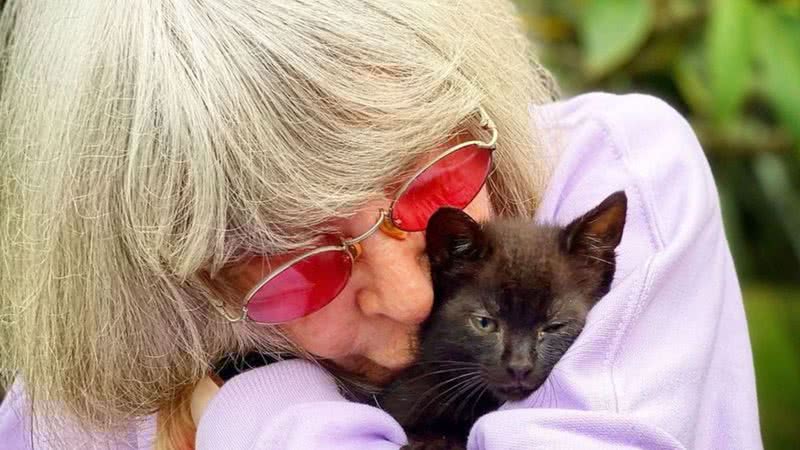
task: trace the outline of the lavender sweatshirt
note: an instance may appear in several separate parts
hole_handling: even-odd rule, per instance
[[[740,290],[722,225],[718,197],[706,159],[692,130],[681,116],[660,100],[642,95],[589,94],[531,111],[541,132],[553,139],[555,170],[535,219],[564,224],[590,209],[610,193],[624,188],[628,197],[627,225],[618,252],[618,267],[611,291],[592,310],[585,330],[542,387],[524,401],[507,404],[477,421],[469,436],[468,449],[686,448],[695,449],[761,449],[752,357]],[[228,381],[210,403],[198,427],[198,449],[273,449],[296,450],[323,449],[396,449],[407,441],[402,429],[389,415],[374,407],[345,401],[327,373],[310,363],[296,359],[249,371]],[[17,383],[0,409],[0,448],[52,448],[46,421],[39,422],[32,435],[23,387]],[[151,448],[153,418],[131,423],[129,432],[113,436],[68,435],[72,448]]]

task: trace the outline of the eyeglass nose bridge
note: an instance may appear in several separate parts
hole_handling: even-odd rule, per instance
[[[388,236],[398,240],[404,240],[407,238],[408,232],[405,231],[396,226],[394,222],[391,217],[391,209],[385,213],[379,227],[382,232]]]
[[[379,210],[379,216],[375,223],[370,228],[360,235],[356,237],[342,241],[343,246],[354,261],[363,253],[363,246],[360,244],[379,230],[391,237],[400,240],[404,240],[407,236],[407,232],[396,227],[392,221],[391,216],[391,212],[383,209]]]

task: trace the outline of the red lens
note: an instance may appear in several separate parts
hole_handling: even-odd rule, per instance
[[[473,145],[469,145],[442,158],[426,169],[414,179],[405,192],[397,199],[392,209],[392,220],[397,227],[405,231],[420,231],[425,229],[432,214],[442,207],[464,208],[475,198],[485,182],[491,167],[491,150]]]
[[[352,267],[352,260],[346,252],[340,249],[332,249],[310,255],[298,261],[281,272],[262,286],[251,296],[247,305],[248,317],[257,322],[275,324],[285,322],[309,315],[330,303],[342,290],[349,279]]]

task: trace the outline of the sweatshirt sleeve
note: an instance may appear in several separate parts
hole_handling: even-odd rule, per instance
[[[322,369],[306,361],[287,361],[249,371],[230,380],[211,402],[199,425],[196,443],[197,450],[224,448],[232,450],[257,448],[294,450],[307,449],[396,449],[407,442],[404,432],[388,414],[371,406],[348,402],[338,393],[335,383]],[[479,421],[470,437],[470,449],[626,448],[680,448],[680,444],[662,430],[633,419],[604,412],[572,411],[549,409],[526,409],[489,414]]]
[[[407,442],[405,434],[400,426],[391,416],[379,409],[368,405],[349,402],[339,393],[336,383],[325,370],[307,361],[291,360],[273,364],[248,371],[229,380],[210,402],[199,424],[196,439],[197,450],[226,448],[232,450],[257,448],[290,450],[331,449],[396,450]]]
[[[722,225],[717,194],[706,159],[690,127],[679,114],[660,100],[640,95],[618,96],[592,93],[533,112],[541,132],[560,147],[554,172],[537,213],[537,220],[566,224],[617,190],[624,189],[628,196],[627,224],[618,251],[618,269],[610,292],[593,308],[583,333],[554,369],[545,383],[525,401],[510,403],[478,420],[467,442],[470,450],[588,448],[634,448],[649,449],[694,448],[761,449],[752,359],[740,291]],[[197,449],[396,449],[407,442],[403,430],[389,415],[375,407],[345,401],[326,371],[306,361],[285,361],[250,371],[231,379],[211,401],[198,427]],[[22,388],[16,383],[0,408],[0,446],[49,448],[42,426],[32,433]],[[150,419],[147,433],[133,431],[116,439],[113,448],[150,448],[152,434]],[[99,448],[89,442],[69,448]]]
[[[153,449],[155,426],[153,415],[133,420],[126,426],[113,432],[102,432],[85,429],[65,415],[49,416],[45,411],[34,416],[29,396],[21,379],[17,378],[11,386],[0,404],[0,449],[27,450],[75,449],[88,450],[102,449],[107,450]]]
[[[591,208],[613,191],[624,189],[628,196],[627,224],[618,251],[618,269],[610,292],[593,309],[583,332],[542,386],[525,401],[510,403],[478,420],[471,432],[468,444],[470,450],[607,448],[656,449],[694,448],[761,449],[752,359],[740,291],[722,225],[717,194],[708,164],[692,130],[678,113],[661,101],[648,96],[589,94],[533,112],[545,136],[562,145],[552,177],[537,214],[537,220],[565,224]],[[363,449],[396,449],[407,441],[402,429],[389,415],[374,407],[344,401],[332,379],[321,369],[304,361],[287,361],[248,372],[232,379],[211,402],[198,428],[198,448]]]
[[[739,286],[723,228],[717,193],[707,161],[689,124],[667,104],[650,96],[590,94],[542,111],[536,120],[556,124],[546,130],[566,144],[536,219],[565,224],[613,192],[623,188],[628,196],[627,224],[618,251],[618,269],[610,292],[592,309],[584,332],[558,364],[544,385],[525,401],[510,403],[478,420],[471,433],[469,449],[532,448],[702,448],[761,449],[751,349]]]

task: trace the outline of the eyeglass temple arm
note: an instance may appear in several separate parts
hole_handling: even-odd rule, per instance
[[[488,147],[494,149],[496,145],[498,138],[498,132],[496,126],[494,122],[490,117],[482,106],[479,106],[480,122],[480,126],[485,129],[491,131],[491,137],[488,143],[484,144]]]
[[[241,310],[241,314],[238,316],[234,316],[230,314],[222,303],[213,301],[212,300],[211,304],[225,319],[232,323],[244,321],[247,315],[247,307],[243,306]]]

